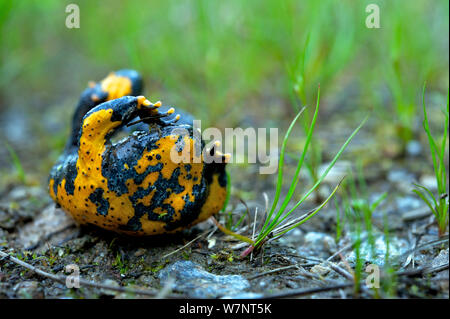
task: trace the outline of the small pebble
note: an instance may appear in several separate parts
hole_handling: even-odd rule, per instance
[[[142,248],[139,248],[134,254],[135,257],[139,257],[144,255],[146,253],[146,249]]]
[[[330,268],[322,265],[316,265],[312,267],[310,271],[312,273],[319,274],[317,275],[323,276],[330,272]]]
[[[406,146],[406,151],[408,155],[412,156],[416,156],[420,155],[422,151],[422,147],[419,141],[413,140],[409,142],[408,142]]]
[[[158,273],[162,286],[170,278],[174,278],[173,289],[188,295],[194,298],[215,298],[223,296],[230,296],[235,295],[250,287],[249,282],[243,277],[239,275],[218,275],[205,271],[200,265],[190,261],[179,261],[167,266]]]

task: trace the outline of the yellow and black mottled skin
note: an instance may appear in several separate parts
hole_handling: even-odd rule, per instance
[[[129,69],[124,69],[112,72],[99,82],[90,82],[89,87],[84,90],[81,95],[79,101],[72,119],[72,130],[77,134],[72,134],[67,143],[66,147],[70,148],[77,145],[79,138],[79,133],[82,121],[86,113],[96,106],[104,102],[125,96],[137,96],[142,94],[144,84],[141,76],[137,71]],[[193,116],[186,112],[178,111],[181,117],[177,124],[184,124],[193,125]],[[140,123],[133,126],[133,130],[148,130],[148,125]],[[167,112],[170,107],[162,105],[159,109],[160,112]],[[172,114],[165,118],[168,121],[173,121],[176,115]],[[122,129],[127,132],[132,132],[124,126]]]
[[[226,195],[225,157],[222,163],[193,163],[195,143],[204,143],[193,138],[192,126],[165,121],[157,116],[159,111],[153,107],[147,108],[149,102],[143,97],[126,96],[105,102],[91,109],[82,119],[79,132],[73,130],[71,139],[78,139],[76,144],[70,142],[50,173],[49,184],[49,192],[54,201],[73,217],[78,223],[96,225],[105,229],[131,235],[154,235],[175,232],[207,219],[223,207]],[[110,136],[137,117],[148,118],[153,117],[145,122],[160,126],[160,132],[138,131],[114,144],[110,142]],[[169,154],[174,147],[180,152],[187,148],[187,163],[174,163]],[[182,136],[174,132],[174,128],[184,128],[190,133]]]

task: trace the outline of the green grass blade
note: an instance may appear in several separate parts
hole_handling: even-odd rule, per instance
[[[437,220],[439,220],[439,216],[437,212],[433,207],[431,203],[429,201],[421,192],[417,190],[413,190],[413,192],[417,194],[425,203],[430,209],[435,216]]]
[[[222,212],[226,212],[225,211],[228,205],[230,197],[231,185],[231,177],[228,171],[226,171],[227,181],[226,192],[226,196],[224,204],[222,210]]]
[[[341,180],[324,202],[317,208],[315,209],[313,213],[309,215],[304,219],[285,230],[275,236],[274,239],[279,237],[283,235],[289,231],[299,226],[304,223],[318,213],[322,208],[326,206],[326,205],[334,195],[339,188],[341,184],[342,180]]]
[[[20,160],[13,148],[6,142],[4,142],[8,151],[10,155],[18,177],[20,181],[20,182],[25,183],[26,180],[25,173]]]
[[[447,112],[444,112],[444,133],[443,138],[441,142],[441,149],[439,161],[439,172],[438,185],[438,189],[440,193],[441,194],[445,193],[446,189],[447,181],[446,169],[445,164],[445,152],[447,139],[448,129],[448,124],[449,118],[448,109],[449,105],[448,98],[447,99]]]
[[[242,216],[241,216],[237,223],[233,226],[233,229],[237,229],[237,227],[241,224],[245,217],[248,213],[249,212],[247,208],[245,212]]]
[[[298,119],[305,109],[305,107],[303,107],[293,120],[290,125],[285,135],[282,146],[280,154],[278,170],[278,176],[277,180],[276,191],[273,203],[271,209],[265,222],[262,229],[263,230],[266,228],[268,223],[271,218],[276,207],[280,196],[282,186],[283,176],[284,158],[287,141],[294,126]]]
[[[299,205],[303,203],[306,199],[322,182],[328,174],[331,169],[332,169],[339,158],[350,142],[353,138],[359,131],[366,122],[370,116],[366,116],[365,118],[360,124],[353,132],[342,146],[338,152],[335,156],[330,164],[313,187],[301,198],[293,208],[289,211],[287,215],[291,214]]]
[[[294,193],[299,180],[298,181],[298,177],[300,172],[312,138],[318,113],[320,100],[320,88],[319,86],[315,112],[309,129],[307,135],[306,141],[303,150],[302,154],[298,162],[296,170],[287,194],[284,200],[273,221],[277,221],[280,216],[282,215],[290,201]]]
[[[387,196],[389,194],[386,192],[384,193],[370,206],[370,210],[373,212],[381,203]]]
[[[263,230],[261,232],[257,239],[255,244],[259,244],[272,230],[282,222],[301,204],[305,201],[308,197],[321,183],[327,175],[345,149],[353,138],[367,121],[369,117],[367,115],[357,128],[356,128],[343,145],[323,174],[320,177],[313,187],[305,194],[289,212],[279,219],[279,221],[275,221],[275,223],[271,223],[271,227],[267,227]]]
[[[424,115],[423,126],[428,138],[431,151],[432,161],[433,159],[433,165],[436,177],[438,177],[439,176],[437,163],[436,154],[440,154],[435,143],[434,139],[431,134],[431,132],[429,128],[428,119],[426,109],[425,96],[426,82],[423,87],[422,98],[422,102]]]
[[[413,185],[425,191],[431,199],[433,201],[434,205],[434,206],[437,210],[438,205],[436,200],[433,194],[429,189],[424,186],[414,183],[413,184]]]
[[[340,206],[339,205],[336,199],[336,197],[334,197],[334,200],[336,212],[336,235],[335,242],[338,243],[340,239],[342,231],[342,227]]]

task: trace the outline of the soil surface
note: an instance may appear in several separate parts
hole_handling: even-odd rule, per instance
[[[356,176],[358,160],[362,162],[367,196],[358,199],[372,203],[386,191],[386,197],[372,215],[372,234],[363,227],[361,234],[360,258],[355,257],[353,226],[350,221],[341,221],[341,236],[337,239],[337,220],[336,205],[341,205],[342,191],[320,212],[300,227],[289,232],[282,238],[267,242],[262,250],[244,258],[239,257],[248,245],[220,232],[211,220],[176,235],[144,238],[127,237],[96,229],[78,227],[70,217],[54,205],[47,192],[47,174],[65,141],[69,119],[67,112],[62,112],[59,104],[47,111],[53,115],[50,121],[43,120],[33,134],[26,130],[17,135],[3,126],[2,133],[12,142],[26,172],[26,181],[19,181],[6,150],[0,150],[2,170],[0,189],[0,243],[1,251],[42,270],[59,276],[70,275],[66,265],[77,265],[82,279],[109,286],[143,290],[164,297],[182,296],[209,297],[243,297],[286,296],[308,298],[448,298],[448,233],[440,236],[433,216],[426,206],[412,191],[414,182],[419,182],[432,189],[436,187],[426,139],[419,130],[416,138],[403,149],[392,131],[385,127],[380,127],[370,121],[352,142],[342,158],[328,176],[320,189],[296,210],[296,217],[316,206],[351,169]],[[231,177],[231,198],[226,211],[215,217],[223,225],[234,225],[248,209],[247,215],[235,230],[251,238],[254,226],[258,232],[265,209],[264,193],[272,200],[274,196],[276,175],[258,175],[258,165],[231,165],[227,168]],[[146,298],[150,295],[94,287],[68,288],[65,284],[37,274],[4,257],[0,261],[0,298]],[[330,161],[345,139],[363,118],[362,114],[346,115],[344,106],[325,101],[316,132],[316,143],[321,143],[323,165]],[[208,294],[208,286],[226,279],[225,275],[239,275],[246,285],[231,291],[218,289],[215,295]],[[179,282],[165,280],[162,272],[172,266],[176,275],[203,278],[197,289],[188,289]],[[364,271],[369,263],[379,266],[381,279],[380,289],[372,289],[364,284],[369,272]],[[286,176],[282,194],[286,193],[296,166],[295,158],[287,156],[285,167]],[[294,197],[297,201],[312,183],[305,170],[301,176],[298,190]],[[363,265],[361,290],[352,286],[357,260],[362,260]],[[192,273],[177,266],[176,262],[193,261]],[[19,125],[23,118],[8,112],[10,121]],[[303,130],[299,127],[299,134],[291,140],[292,152],[299,152],[294,148]],[[373,252],[368,244],[368,237],[372,237],[376,245]],[[388,237],[389,256],[386,260],[386,243]],[[37,110],[25,119],[39,115]],[[438,116],[434,124],[440,125]],[[363,184],[357,183],[358,191]],[[288,123],[279,127],[286,128]]]

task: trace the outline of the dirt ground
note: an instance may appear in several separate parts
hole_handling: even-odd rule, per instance
[[[332,171],[317,195],[311,197],[298,211],[298,215],[315,206],[318,195],[329,193],[349,167],[355,169],[352,159],[366,149],[365,176],[370,202],[386,191],[389,195],[372,216],[373,234],[377,241],[376,256],[364,255],[366,239],[362,233],[361,255],[364,265],[379,264],[381,271],[381,289],[372,289],[364,286],[357,292],[353,285],[356,262],[350,229],[344,224],[341,238],[336,241],[336,206],[332,203],[298,229],[294,229],[281,239],[267,243],[261,252],[242,259],[240,255],[248,246],[217,230],[213,222],[208,221],[176,235],[144,238],[126,237],[97,229],[78,227],[70,217],[54,205],[47,193],[44,174],[31,175],[25,184],[6,174],[0,189],[0,251],[56,276],[70,275],[66,265],[77,265],[81,278],[99,285],[95,287],[67,288],[65,284],[37,274],[4,257],[0,258],[0,298],[144,298],[153,296],[166,297],[195,297],[216,298],[226,296],[238,298],[285,297],[320,298],[448,298],[448,234],[440,238],[432,214],[411,191],[413,181],[433,184],[433,178],[423,142],[417,140],[415,146],[421,148],[401,154],[395,140],[388,135],[382,160],[371,160],[371,149],[381,149],[371,133],[379,128],[371,126],[370,122],[352,143],[342,160]],[[274,195],[275,177],[259,175],[255,166],[229,165],[232,186],[231,199],[226,212],[215,217],[224,225],[231,211],[234,224],[248,208],[249,213],[239,227],[238,231],[251,237],[254,221],[259,228],[265,207],[264,192],[270,200]],[[237,290],[208,293],[209,279],[195,279],[197,274],[176,273],[183,279],[191,276],[201,284],[193,290],[183,286],[182,280],[168,283],[163,278],[164,269],[177,272],[175,263],[191,261],[201,272],[213,281],[225,275],[239,275],[245,285]],[[324,163],[329,160],[352,127],[335,112],[329,112],[318,128],[318,139],[324,146]],[[383,245],[386,228],[385,215],[388,221],[390,249],[389,268],[385,263],[386,249]],[[295,160],[288,157],[286,161],[286,175],[292,175],[295,168]],[[308,176],[303,174],[301,190],[307,190]],[[363,282],[369,273],[363,271]],[[141,294],[135,290],[144,290],[148,294]],[[260,213],[254,218],[256,208]]]

